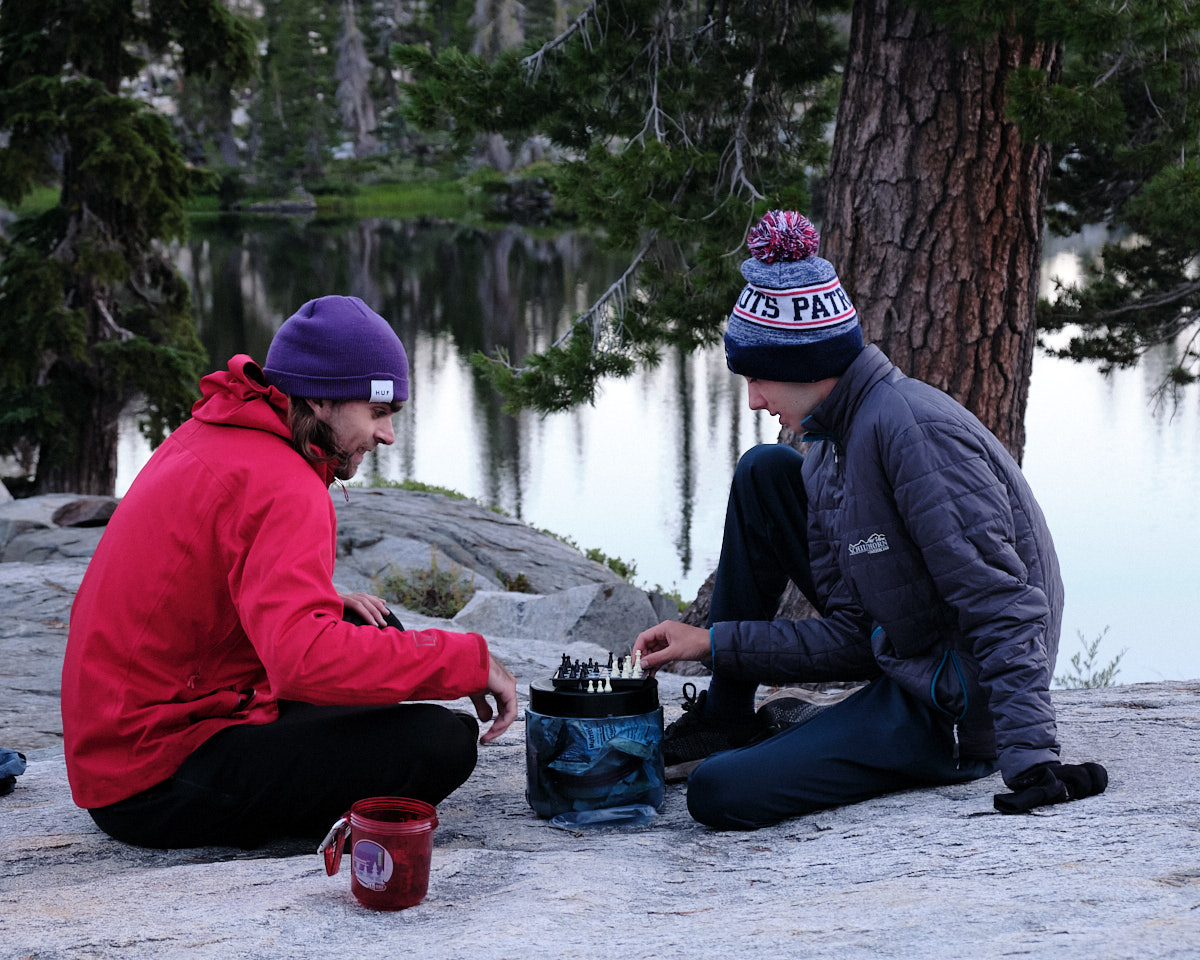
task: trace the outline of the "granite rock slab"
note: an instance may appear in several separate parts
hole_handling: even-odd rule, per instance
[[[669,785],[662,813],[646,826],[563,831],[536,817],[525,799],[524,716],[493,745],[481,749],[478,767],[466,784],[440,805],[428,898],[418,906],[398,913],[371,913],[352,899],[347,871],[329,878],[311,843],[281,842],[252,852],[215,847],[171,852],[130,847],[109,839],[70,801],[56,697],[70,603],[86,564],[81,558],[40,562],[0,563],[0,723],[0,745],[23,751],[31,762],[12,793],[0,799],[0,960],[299,958],[563,960],[762,957],[849,958],[1192,958],[1200,946],[1200,680],[1053,692],[1066,761],[1102,761],[1110,771],[1110,789],[1100,796],[1009,818],[992,810],[992,795],[1004,788],[998,776],[959,786],[903,791],[746,833],[711,831],[687,816],[685,784]],[[549,676],[564,652],[581,659],[606,655],[598,643],[496,633],[488,643],[517,675],[523,708],[531,681]],[[683,684],[705,679],[658,675],[667,722],[679,716]],[[483,544],[495,539],[489,524],[476,532],[457,530],[451,539]],[[455,623],[411,616],[407,625],[455,628]]]
[[[428,898],[403,913],[373,913],[356,904],[345,872],[328,878],[316,851],[289,842],[252,852],[211,848],[173,852],[135,849],[108,839],[68,799],[61,753],[40,751],[14,793],[0,802],[0,955],[7,957],[231,958],[310,957],[548,958],[717,957],[760,955],[819,957],[1193,957],[1200,931],[1200,683],[1139,685],[1055,695],[1069,759],[1102,758],[1113,779],[1106,795],[1010,818],[991,809],[999,777],[959,786],[901,792],[748,833],[710,831],[689,819],[684,785],[670,785],[662,814],[645,827],[565,832],[536,817],[526,803],[522,722],[485,750],[473,778],[440,806]],[[492,645],[527,680],[550,669],[551,644],[498,638]],[[665,678],[669,717],[677,715],[672,678]]]

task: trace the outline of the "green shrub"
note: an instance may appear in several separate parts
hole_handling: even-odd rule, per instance
[[[636,573],[636,562],[628,562],[616,557],[610,557],[597,548],[587,549],[585,555],[588,559],[606,566],[615,573],[631,584]]]
[[[505,590],[511,592],[536,593],[525,573],[519,573],[514,577],[507,574],[503,571],[497,569],[495,572],[500,583],[504,586]]]
[[[414,569],[402,571],[393,566],[374,579],[374,588],[377,594],[387,600],[424,615],[441,619],[452,619],[466,604],[475,592],[474,575],[468,584],[461,581],[461,568],[451,564],[449,571],[438,568],[436,546],[431,551],[431,564],[428,570]]]
[[[400,481],[384,478],[378,475],[372,475],[368,480],[366,485],[373,488],[399,489],[416,492],[423,492],[439,494],[457,500],[470,500],[481,505],[493,512],[505,516],[510,516],[504,509],[494,504],[484,504],[454,489],[430,484],[410,479]]]
[[[467,495],[450,488],[429,484],[414,480],[406,480],[398,481],[375,475],[370,477],[369,486],[374,488],[400,489],[405,491],[436,493],[457,500],[466,500],[470,499]]]

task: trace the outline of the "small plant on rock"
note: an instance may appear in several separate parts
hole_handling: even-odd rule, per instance
[[[1098,652],[1101,641],[1108,634],[1108,626],[1089,644],[1080,631],[1076,632],[1083,650],[1074,654],[1071,659],[1071,669],[1066,673],[1054,678],[1056,684],[1068,689],[1096,688],[1111,686],[1119,670],[1119,665],[1127,650],[1123,650],[1104,667],[1099,669],[1097,662]]]
[[[448,571],[438,568],[437,551],[435,546],[431,551],[431,564],[428,570],[419,569],[399,570],[393,566],[375,579],[376,592],[386,600],[427,616],[451,620],[466,604],[475,593],[474,576],[467,584],[462,581],[460,568],[452,564]]]
[[[532,593],[536,592],[533,587],[526,574],[522,572],[512,576],[497,568],[496,573],[497,578],[506,591],[513,592]]]
[[[637,570],[636,562],[624,560],[618,557],[610,557],[596,547],[587,550],[585,554],[588,559],[606,566],[619,576],[628,582],[632,583]]]

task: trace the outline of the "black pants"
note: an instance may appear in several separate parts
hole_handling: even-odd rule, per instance
[[[436,704],[412,703],[374,707],[333,707],[281,701],[279,720],[265,725],[237,725],[220,731],[197,749],[168,780],[115,804],[89,811],[100,828],[118,840],[144,847],[173,848],[218,845],[252,848],[277,838],[296,837],[318,841],[354,801],[371,796],[404,796],[437,804],[465,781],[475,767],[478,729],[475,719]]]

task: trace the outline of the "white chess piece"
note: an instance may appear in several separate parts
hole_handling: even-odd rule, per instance
[[[608,676],[606,676],[603,688],[604,692],[612,692],[613,688],[610,680]]]
[[[640,678],[643,674],[641,663],[642,650],[636,651],[632,673],[632,678]]]

